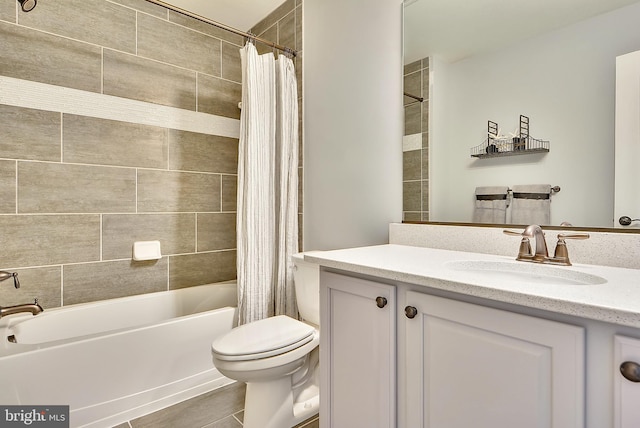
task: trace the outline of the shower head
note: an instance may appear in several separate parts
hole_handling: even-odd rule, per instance
[[[21,7],[24,12],[28,12],[32,10],[36,7],[37,3],[37,0],[18,0],[19,4],[20,2]]]

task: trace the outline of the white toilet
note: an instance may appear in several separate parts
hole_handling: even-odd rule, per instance
[[[298,309],[303,322],[281,315],[249,323],[238,327],[213,342],[212,347],[213,364],[226,377],[247,383],[243,424],[244,428],[290,428],[319,412],[318,350],[319,338],[319,266],[305,261],[302,253],[293,256],[294,267],[294,279]]]

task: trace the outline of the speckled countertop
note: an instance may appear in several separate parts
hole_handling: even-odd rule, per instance
[[[350,272],[429,287],[477,297],[622,325],[640,328],[640,270],[580,264],[568,267],[519,262],[510,257],[389,244],[385,245],[307,253],[304,259],[324,266]]]

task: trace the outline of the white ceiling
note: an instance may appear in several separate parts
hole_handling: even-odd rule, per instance
[[[404,21],[404,48],[405,64],[432,55],[439,56],[448,61],[456,61],[477,53],[502,47],[628,5],[639,0],[405,0]]]
[[[448,61],[459,60],[477,53],[499,48],[640,1],[636,0],[404,0],[404,50],[405,64],[430,55],[437,55]],[[246,32],[286,0],[167,0],[172,4],[200,15]]]
[[[281,5],[286,0],[167,0],[167,2],[181,8],[215,21],[243,31],[247,31]]]

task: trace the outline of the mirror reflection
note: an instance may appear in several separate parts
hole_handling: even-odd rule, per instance
[[[404,179],[404,221],[512,223],[536,223],[558,226],[565,223],[581,227],[620,227],[618,212],[614,214],[616,57],[640,50],[640,33],[636,30],[640,16],[640,2],[627,0],[600,2],[585,0],[579,1],[529,2],[499,1],[489,4],[472,4],[441,0],[405,1],[404,35],[405,97]],[[536,139],[548,142],[548,151],[531,150]],[[633,199],[633,192],[627,192],[617,199]],[[632,219],[640,217],[640,211],[626,213]],[[536,211],[542,217],[521,217]],[[527,126],[523,128],[522,117],[527,118]]]

